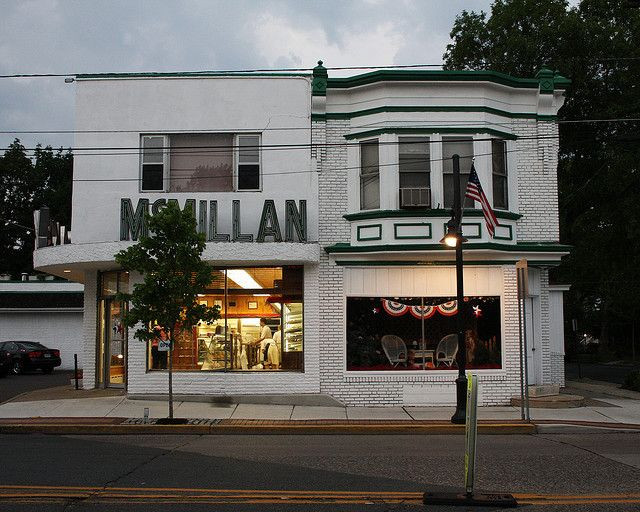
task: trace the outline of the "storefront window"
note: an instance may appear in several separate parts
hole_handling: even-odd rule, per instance
[[[198,299],[201,303],[220,307],[220,318],[211,324],[202,322],[187,331],[179,330],[175,333],[172,360],[173,369],[177,371],[213,371],[236,370],[259,371],[303,370],[303,268],[299,266],[282,267],[261,267],[213,269],[211,282],[207,290]],[[149,343],[149,370],[161,370],[166,368],[165,361],[166,356],[157,350],[158,340]]]
[[[457,347],[456,323],[457,301],[451,297],[348,297],[347,302],[347,371],[423,370],[432,371],[457,369],[456,359]],[[465,297],[463,312],[465,322],[467,369],[501,369],[501,334],[500,297],[495,296]]]

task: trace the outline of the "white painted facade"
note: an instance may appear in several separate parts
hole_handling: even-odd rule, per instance
[[[85,284],[83,334],[85,387],[95,386],[98,273],[117,268],[112,255],[134,242],[120,240],[120,199],[130,197],[134,210],[139,199],[170,199],[218,202],[219,232],[232,233],[232,201],[240,200],[242,231],[256,235],[264,200],[274,199],[282,226],[285,200],[307,201],[307,242],[209,242],[202,258],[216,265],[304,265],[304,372],[176,372],[173,392],[188,395],[279,394],[326,394],[349,405],[449,405],[455,402],[455,370],[396,372],[353,372],[346,369],[346,298],[364,296],[455,296],[455,273],[451,253],[439,245],[450,213],[443,209],[442,136],[472,136],[476,168],[491,202],[491,137],[506,138],[509,210],[501,213],[496,239],[490,239],[479,211],[464,216],[464,234],[470,238],[465,255],[465,293],[501,297],[502,368],[477,371],[482,383],[481,402],[486,405],[507,403],[518,392],[519,372],[515,261],[526,257],[530,262],[532,320],[540,351],[528,363],[541,383],[563,383],[563,360],[558,343],[558,298],[549,291],[548,271],[568,250],[558,244],[557,183],[557,111],[562,106],[562,78],[551,76],[551,92],[543,92],[542,80],[520,80],[489,73],[460,75],[435,72],[380,72],[347,79],[332,79],[324,88],[321,66],[310,76],[158,76],[126,75],[77,77],[76,148],[99,148],[76,156],[74,174],[72,244],[37,249],[33,258],[37,269],[57,274],[70,269],[72,278]],[[140,135],[186,132],[260,134],[261,190],[248,192],[140,192]],[[430,137],[432,211],[413,212],[399,208],[398,137],[416,134]],[[373,138],[379,140],[380,207],[374,211],[360,211],[359,142]],[[146,370],[144,345],[130,340],[127,355],[127,391],[132,394],[165,394],[168,374]],[[114,157],[112,148],[132,148]],[[266,149],[287,146],[283,151]]]
[[[61,365],[58,369],[72,370],[74,366],[74,354],[78,354],[79,368],[82,362],[83,339],[82,335],[83,309],[79,307],[25,307],[22,302],[19,306],[0,307],[0,341],[34,341],[51,348],[60,350]],[[0,281],[0,294],[20,295],[25,297],[57,296],[70,293],[83,293],[83,288],[82,284],[60,281],[22,281],[16,282]]]

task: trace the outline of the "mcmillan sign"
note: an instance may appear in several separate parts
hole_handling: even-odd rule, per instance
[[[265,200],[261,214],[258,232],[255,238],[256,242],[272,241],[277,242],[307,242],[307,234],[306,200],[299,200],[297,207],[295,200],[285,200],[284,238],[280,225],[274,200]],[[221,233],[218,229],[218,206],[216,200],[204,200],[186,199],[184,209],[190,208],[196,217],[198,233],[205,233],[207,242],[254,242],[254,234],[241,232],[240,200],[232,200],[232,233]],[[120,208],[120,240],[138,240],[139,236],[148,234],[143,218],[149,214],[153,215],[170,203],[178,204],[178,199],[157,199],[152,203],[147,199],[139,199],[135,211],[130,198],[122,198]],[[196,211],[196,202],[198,207]]]

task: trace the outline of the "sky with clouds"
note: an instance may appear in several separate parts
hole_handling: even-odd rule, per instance
[[[382,66],[424,63],[441,63],[455,16],[463,10],[489,10],[491,0],[236,0],[108,0],[21,0],[3,2],[3,15],[0,21],[0,74],[37,73],[70,73],[216,70],[313,67],[319,58],[328,66]],[[35,130],[74,130],[74,84],[65,84],[63,77],[62,78],[0,79],[0,131]],[[73,145],[72,136],[67,134],[0,134],[0,147],[5,148],[17,135],[28,148],[38,142],[55,147]],[[359,73],[330,71],[330,77]]]

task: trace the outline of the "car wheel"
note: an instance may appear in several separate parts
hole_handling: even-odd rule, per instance
[[[46,368],[42,368],[42,370],[43,374],[51,374],[53,372],[54,368],[52,367],[44,367]]]
[[[12,370],[13,374],[18,375],[24,372],[23,363],[20,361],[15,361]]]

